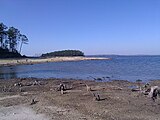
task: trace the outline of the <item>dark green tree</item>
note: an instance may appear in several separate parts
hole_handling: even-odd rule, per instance
[[[20,48],[19,53],[21,53],[22,45],[24,44],[28,44],[28,37],[27,39],[26,35],[24,35],[20,34],[20,40],[21,44],[20,42]]]
[[[20,31],[17,29],[13,27],[10,27],[7,32],[8,36],[8,38],[9,48],[11,52],[17,52],[17,51],[16,48],[17,50],[18,41],[20,38]]]
[[[21,57],[20,53],[22,48],[23,43],[24,44],[28,44],[28,40],[27,36],[26,36],[22,34],[21,34],[19,30],[13,27],[9,27],[9,30],[7,26],[0,22],[0,58],[8,58],[17,57]],[[19,54],[18,52],[19,49]]]
[[[64,50],[60,51],[57,51],[49,53],[43,54],[42,53],[42,57],[56,57],[61,56],[59,57],[68,56],[84,56],[84,53],[82,51],[76,50]]]
[[[1,48],[5,48],[6,49],[7,44],[6,40],[7,34],[6,32],[7,26],[2,23],[0,23],[0,46]]]

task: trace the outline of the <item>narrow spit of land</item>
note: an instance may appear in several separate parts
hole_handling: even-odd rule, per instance
[[[40,63],[51,62],[55,62],[70,61],[76,61],[91,60],[110,60],[110,58],[94,57],[55,57],[51,58],[33,58],[17,59],[0,59],[0,66],[8,66],[13,65],[28,64],[33,64]]]
[[[160,120],[160,99],[158,99],[154,102],[148,97],[139,92],[131,92],[130,86],[138,85],[136,83],[125,81],[121,81],[117,80],[108,82],[82,81],[78,80],[50,79],[22,78],[24,79],[0,80],[0,117],[4,120],[33,120],[31,119],[38,120]],[[63,94],[57,89],[60,84],[64,84],[66,89]],[[156,85],[160,86],[160,81],[156,80],[149,83],[152,85]],[[100,100],[98,101],[94,98],[95,94],[100,96]],[[86,86],[90,87],[90,90],[88,92]]]

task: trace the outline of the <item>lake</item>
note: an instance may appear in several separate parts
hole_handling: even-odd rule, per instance
[[[40,78],[60,78],[75,79],[90,80],[97,79],[105,81],[112,80],[124,80],[135,81],[138,79],[140,79],[144,81],[160,79],[160,56],[104,56],[112,58],[112,60],[95,60],[67,62],[58,62],[46,63],[30,65],[21,65],[5,67],[0,67],[0,79],[21,78],[33,77]]]

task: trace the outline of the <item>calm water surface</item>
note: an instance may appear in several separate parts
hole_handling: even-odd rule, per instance
[[[107,56],[105,57],[110,57],[113,59],[111,60],[100,60],[86,61],[66,62],[45,63],[41,64],[27,65],[22,65],[7,67],[0,67],[0,79],[21,78],[27,77],[46,78],[62,78],[85,79],[83,80],[88,79],[101,78],[104,80],[114,80],[116,79],[121,80],[125,80],[134,81],[138,79],[145,81],[151,80],[160,79],[160,56]]]

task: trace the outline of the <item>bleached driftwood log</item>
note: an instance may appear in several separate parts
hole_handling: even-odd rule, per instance
[[[158,86],[151,86],[150,91],[148,95],[150,96],[148,97],[151,97],[153,101],[155,101],[159,95],[160,98],[160,87]]]

